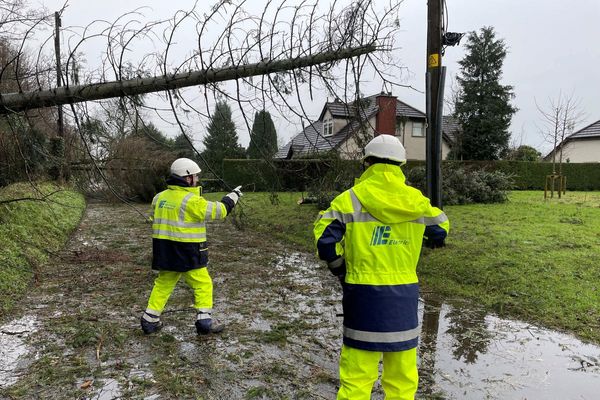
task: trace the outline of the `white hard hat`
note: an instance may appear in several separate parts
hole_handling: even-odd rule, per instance
[[[186,158],[179,158],[174,161],[171,165],[170,170],[171,174],[176,175],[182,177],[197,174],[201,172],[201,170],[197,163],[190,159]]]
[[[365,146],[363,160],[370,156],[394,161],[398,162],[402,165],[406,163],[406,152],[404,147],[397,137],[387,134],[380,134],[374,138]]]

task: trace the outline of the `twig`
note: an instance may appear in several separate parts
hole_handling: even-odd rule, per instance
[[[100,352],[103,342],[103,336],[100,336],[97,348],[96,349],[96,357],[99,362],[100,360]]]
[[[0,204],[6,204],[14,202],[23,201],[45,201],[46,199],[54,194],[62,191],[62,189],[58,190],[54,191],[40,198],[32,197],[25,197],[13,199],[6,200],[2,200],[1,199]]]

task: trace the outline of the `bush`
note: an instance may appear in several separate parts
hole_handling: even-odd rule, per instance
[[[4,186],[19,181],[24,181],[43,177],[48,163],[48,141],[43,132],[31,126],[26,119],[18,115],[3,116],[0,120],[0,186]]]
[[[499,171],[489,171],[478,169],[470,169],[448,163],[442,171],[442,196],[444,205],[449,205],[479,203],[499,203],[507,201],[507,192],[512,186],[512,178],[508,175]],[[425,192],[426,182],[426,176],[425,167],[420,166],[410,169],[407,173],[407,183]]]
[[[259,191],[306,191],[310,192],[317,189],[329,191],[340,191],[348,189],[353,183],[354,178],[360,175],[360,164],[355,161],[342,160],[333,158],[318,159],[278,160],[260,160],[246,159],[240,160],[228,159],[224,160],[224,180],[232,187],[242,185],[250,190]]]
[[[353,186],[355,178],[359,177],[362,170],[358,167],[360,163],[353,161],[342,160],[332,155],[327,161],[327,169],[325,174],[318,175],[308,186],[309,197],[314,198],[319,208],[324,209],[328,208],[331,202],[337,195]]]
[[[129,200],[144,202],[150,202],[156,193],[166,188],[165,178],[169,175],[169,166],[176,157],[175,153],[167,151],[146,137],[136,136],[130,136],[115,143],[111,150],[113,158],[106,163],[106,175],[108,182],[117,193]],[[115,199],[111,191],[106,191],[110,199]]]

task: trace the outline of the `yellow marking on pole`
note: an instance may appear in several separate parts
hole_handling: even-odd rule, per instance
[[[430,54],[428,58],[428,68],[440,67],[439,66],[439,54]]]

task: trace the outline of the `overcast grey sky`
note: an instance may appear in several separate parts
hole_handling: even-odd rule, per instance
[[[578,128],[600,119],[600,45],[600,0],[447,0],[449,31],[462,32],[477,30],[484,26],[493,26],[499,38],[503,38],[510,49],[504,65],[503,83],[514,86],[515,98],[513,103],[519,110],[514,117],[511,128],[513,145],[527,144],[546,152],[550,150],[540,131],[543,125],[534,102],[547,107],[550,98],[556,98],[561,91],[580,100],[581,108],[585,115]],[[398,49],[395,55],[409,71],[398,79],[416,89],[398,88],[393,92],[400,99],[422,110],[425,108],[424,87],[424,76],[426,45],[426,0],[404,0],[399,11],[401,28],[396,38]],[[63,16],[63,26],[77,25],[84,26],[96,19],[113,20],[123,13],[144,5],[152,7],[152,11],[145,13],[148,20],[170,17],[177,9],[191,8],[192,1],[124,0],[106,0],[100,1],[70,0],[68,8]],[[447,98],[459,68],[457,63],[464,55],[464,38],[461,46],[447,49],[443,62],[448,68],[446,91]],[[301,129],[298,125],[275,117],[281,142],[286,142]],[[379,92],[383,86],[379,80],[363,85],[363,93],[368,95]],[[51,11],[63,5],[63,0],[39,0]],[[310,105],[309,111],[317,117],[324,103],[325,98]],[[248,133],[240,129],[239,136],[245,146],[249,140]],[[87,54],[88,63],[94,63],[94,54]],[[190,52],[196,44],[191,40]]]
[[[548,150],[552,147],[544,141],[539,132],[543,125],[534,102],[547,107],[549,98],[556,98],[561,90],[563,94],[570,94],[581,100],[581,108],[587,118],[579,123],[580,128],[600,119],[600,47],[598,43],[600,36],[600,0],[447,0],[449,31],[464,32],[478,30],[483,26],[494,26],[497,36],[504,39],[509,49],[504,66],[503,83],[514,87],[515,98],[513,102],[519,110],[513,118],[511,130],[516,144],[529,144],[539,149]],[[403,5],[403,17],[404,29],[398,41],[404,48],[401,52],[401,56],[407,65],[417,73],[410,82],[421,90],[424,86],[419,63],[423,64],[426,42],[425,20],[426,16],[426,0],[406,0]],[[457,63],[464,55],[463,39],[460,47],[448,48],[443,63],[447,65],[448,71],[446,94],[459,68]],[[410,101],[424,110],[424,100],[422,96],[410,95]]]

